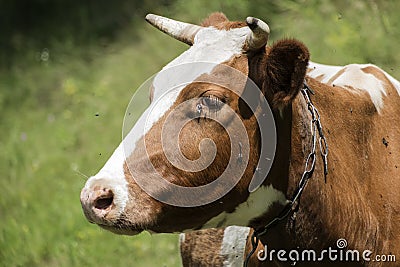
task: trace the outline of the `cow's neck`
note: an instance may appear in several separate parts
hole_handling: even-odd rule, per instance
[[[290,163],[291,143],[290,143],[292,132],[291,133],[292,115],[292,107],[288,106],[283,110],[274,112],[275,123],[277,134],[277,140],[276,151],[274,159],[274,163],[263,185],[264,186],[269,186],[271,185],[278,190],[282,192],[286,193],[288,185],[289,169]]]
[[[331,148],[328,160],[329,173],[325,180],[322,158],[318,152],[314,172],[305,189],[300,199],[299,209],[295,216],[291,216],[286,220],[269,231],[267,235],[261,238],[262,242],[272,246],[277,245],[288,248],[300,247],[314,249],[323,249],[336,244],[337,239],[345,237],[351,246],[363,249],[373,247],[380,247],[384,245],[375,243],[375,236],[379,234],[379,222],[367,202],[357,200],[357,196],[362,198],[367,197],[358,192],[364,183],[368,183],[367,179],[360,176],[351,177],[352,173],[348,170],[344,170],[337,164],[340,154],[346,149],[333,134],[329,134],[328,130],[339,132],[339,126],[331,116],[340,116],[345,121],[349,120],[344,113],[332,115],[332,112],[340,112],[340,110],[332,111],[332,103],[341,101],[340,96],[325,94],[314,84],[316,93],[312,98],[314,104],[321,114],[321,122],[327,134],[327,141]],[[291,198],[297,187],[305,166],[305,162],[311,146],[310,117],[305,100],[300,93],[292,103],[290,120],[277,120],[278,136],[285,136],[278,141],[278,149],[277,160],[277,168],[273,170],[271,180],[276,183],[281,179],[286,180],[287,184],[281,183],[281,187],[286,194],[287,198]],[[346,133],[342,138],[350,142],[357,138]],[[363,229],[354,230],[357,225],[364,225]],[[353,161],[353,169],[357,168],[358,161]],[[283,155],[287,156],[286,160],[278,161]]]
[[[285,193],[287,199],[291,199],[298,186],[298,184],[304,170],[305,161],[310,151],[312,144],[312,138],[310,128],[311,115],[309,114],[305,100],[300,92],[293,103],[282,110],[278,110],[274,114],[277,132],[277,145],[274,163],[263,186],[271,184],[279,190]],[[260,238],[263,243],[268,244],[286,244],[287,247],[291,247],[295,238],[295,230],[290,228],[297,226],[293,216],[289,216],[288,219],[269,230],[268,234]],[[257,229],[265,225],[278,215],[284,206],[277,204],[271,209],[264,216],[253,221],[252,227]],[[312,179],[318,179],[323,176],[323,164],[318,152],[316,166]],[[308,205],[307,201],[313,201],[309,197],[305,201],[302,196],[301,201],[301,205]],[[310,183],[305,189],[305,192],[315,185]]]

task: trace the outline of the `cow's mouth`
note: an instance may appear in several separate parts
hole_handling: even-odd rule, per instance
[[[124,227],[116,226],[104,225],[98,224],[100,227],[113,233],[121,235],[136,235],[142,232],[144,230],[133,229]]]

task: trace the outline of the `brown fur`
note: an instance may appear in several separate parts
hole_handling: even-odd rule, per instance
[[[183,266],[188,267],[218,266],[224,266],[224,262],[225,258],[218,252],[220,252],[224,235],[224,228],[219,228],[217,229],[213,228],[212,229],[193,231],[185,234],[185,238],[180,243],[180,249]],[[262,243],[260,243],[255,254],[250,259],[249,266],[256,267],[260,267],[264,264],[257,259],[257,252],[263,249]],[[247,253],[252,249],[250,237],[254,231],[250,228],[249,237],[246,242],[246,251]],[[276,266],[269,263],[269,266]]]
[[[209,17],[208,17],[202,21],[201,26],[205,27],[214,26],[218,24],[224,23],[229,21],[225,14],[224,14],[220,12],[217,12],[210,14]]]
[[[290,40],[280,40],[269,49],[265,58],[268,62],[262,65],[266,66],[265,75],[265,83],[262,87],[266,95],[273,94],[273,99],[272,103],[275,108],[281,108],[287,106],[297,95],[301,86],[302,86],[310,55],[306,47],[300,41]]]
[[[234,21],[229,21],[225,14],[218,12],[214,13],[213,13],[201,23],[201,26],[207,27],[212,26],[218,29],[223,30],[227,30],[235,28],[240,28],[246,26],[246,22]]]
[[[222,266],[224,259],[219,253],[204,253],[212,251],[216,252],[220,250],[224,233],[224,229],[220,228],[218,229],[214,229],[194,231],[187,235],[185,235],[185,240],[181,242],[180,248],[181,252],[182,262],[183,266],[199,267],[204,266],[205,262],[209,266]]]

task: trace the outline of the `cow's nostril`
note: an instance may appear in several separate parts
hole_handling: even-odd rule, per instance
[[[94,205],[95,208],[98,209],[104,210],[108,208],[112,205],[113,201],[113,199],[114,195],[113,195],[112,191],[109,191],[109,193],[100,197],[95,200]]]

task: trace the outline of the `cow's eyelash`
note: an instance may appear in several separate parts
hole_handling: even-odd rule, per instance
[[[198,120],[201,117],[206,118],[212,114],[217,114],[224,104],[224,101],[214,95],[209,95],[205,96],[200,97],[198,102],[196,105],[196,111],[198,116]]]
[[[208,95],[208,96],[201,97],[200,102],[202,105],[207,107],[211,110],[218,110],[223,105],[223,101],[219,98],[216,96],[212,95]]]

